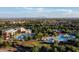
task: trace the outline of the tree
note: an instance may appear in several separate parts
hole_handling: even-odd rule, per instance
[[[58,51],[63,52],[67,51],[66,50],[65,46],[62,46],[62,45],[58,47]]]
[[[39,52],[39,47],[35,46],[32,48],[32,52]]]
[[[2,37],[0,35],[0,45],[3,44],[3,40],[4,41]]]
[[[32,36],[28,36],[27,39],[28,40],[32,40]]]
[[[48,52],[49,50],[47,47],[43,46],[42,46],[39,51],[42,52]]]
[[[0,30],[0,37],[2,34],[2,30]]]
[[[43,36],[44,35],[40,32],[36,34],[34,38],[37,39],[41,39]]]
[[[79,42],[78,43],[77,41],[76,46],[79,47]]]
[[[25,35],[24,40],[28,41],[26,40],[32,40],[34,38],[32,36],[28,36],[27,38]]]
[[[46,33],[44,33],[43,36],[48,37],[46,36],[50,36]]]
[[[54,52],[58,52],[57,48],[54,48]]]
[[[47,32],[52,32],[52,29],[49,29],[48,27]]]
[[[78,34],[77,32],[76,37],[79,38],[79,33]]]

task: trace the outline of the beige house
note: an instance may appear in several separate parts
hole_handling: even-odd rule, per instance
[[[11,36],[13,36],[17,33],[21,34],[22,33],[26,33],[31,34],[31,30],[30,29],[26,29],[22,27],[21,28],[17,28],[13,29],[5,30],[2,32],[4,39],[7,40],[11,38]]]
[[[29,29],[26,29],[22,27],[18,29],[21,33],[22,32],[30,34],[33,32]]]

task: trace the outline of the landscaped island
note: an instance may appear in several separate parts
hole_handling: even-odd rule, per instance
[[[12,18],[8,19],[0,19],[0,51],[3,52],[7,51],[16,52],[79,52],[79,19],[77,18],[71,19],[73,18],[66,18],[68,19],[64,18],[17,18],[11,19]]]

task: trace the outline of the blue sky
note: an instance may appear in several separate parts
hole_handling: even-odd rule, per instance
[[[40,7],[35,8],[37,7],[0,7],[0,17],[6,18],[7,17],[30,17],[28,18],[33,17],[42,17],[55,18],[74,18],[79,17],[79,8],[77,7],[72,7],[74,8],[70,7],[49,7],[51,8],[47,7],[48,8]]]

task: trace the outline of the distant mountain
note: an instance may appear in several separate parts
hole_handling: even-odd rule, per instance
[[[44,18],[38,17],[40,18],[0,18],[0,20],[44,20],[42,19],[46,20],[50,19],[55,20],[79,20],[79,18]]]

